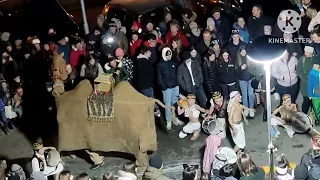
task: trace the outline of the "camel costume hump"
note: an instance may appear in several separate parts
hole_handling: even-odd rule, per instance
[[[59,143],[58,147],[60,151],[71,151],[83,149],[89,149],[93,151],[101,151],[106,152],[111,151],[115,151],[134,154],[136,158],[142,154],[146,155],[147,151],[155,151],[157,148],[157,138],[154,120],[154,100],[151,98],[147,98],[138,92],[127,82],[121,82],[113,89],[114,99],[114,120],[110,122],[97,122],[88,120],[87,99],[90,94],[93,90],[88,79],[80,82],[78,86],[73,90],[65,93],[58,97],[57,98],[57,108],[58,110],[57,117],[59,125]],[[147,158],[142,161],[145,162]]]

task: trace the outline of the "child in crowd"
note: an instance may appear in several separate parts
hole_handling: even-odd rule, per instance
[[[137,168],[134,162],[130,161],[124,163],[123,168],[121,171],[120,169],[118,173],[120,177],[121,178],[127,178],[131,180],[137,180]]]
[[[82,173],[78,175],[77,180],[91,180],[91,179],[87,173]]]
[[[145,180],[153,180],[158,179],[165,180],[169,180],[169,178],[165,176],[161,170],[163,167],[163,161],[162,157],[158,155],[153,155],[149,160],[149,166],[145,172],[142,179]]]
[[[282,153],[282,155],[276,158],[276,163],[275,161],[276,167],[275,178],[278,180],[292,180],[295,178],[290,174],[292,174],[291,171],[290,165],[288,161],[284,156]]]

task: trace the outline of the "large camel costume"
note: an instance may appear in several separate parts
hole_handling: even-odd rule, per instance
[[[136,158],[136,164],[140,172],[144,172],[147,168],[148,162],[147,152],[157,150],[157,137],[155,125],[154,110],[154,105],[156,101],[160,106],[165,107],[159,100],[146,97],[138,92],[127,82],[120,82],[112,91],[114,103],[114,119],[111,121],[98,122],[88,120],[88,107],[87,109],[88,98],[93,91],[93,88],[88,80],[84,80],[79,83],[74,90],[65,93],[61,82],[66,77],[63,73],[58,77],[54,78],[53,94],[56,98],[57,110],[57,118],[59,125],[59,136],[58,147],[59,151],[71,151],[84,149],[92,151],[99,151],[106,152],[115,151],[133,154]],[[65,68],[64,60],[61,55],[53,54],[53,71],[56,76],[61,72],[64,73],[66,72],[59,68]]]

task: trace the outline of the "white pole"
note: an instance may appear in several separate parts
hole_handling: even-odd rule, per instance
[[[270,172],[270,180],[274,180],[274,168],[273,153],[274,149],[272,139],[272,135],[271,130],[272,132],[271,119],[271,87],[270,83],[271,75],[271,63],[265,63],[264,66],[265,70],[266,82],[266,98],[267,112],[268,130],[268,138],[269,142],[268,149],[270,154],[269,154]]]
[[[80,0],[82,13],[84,26],[85,35],[89,34],[89,29],[87,19],[85,5],[84,0]]]

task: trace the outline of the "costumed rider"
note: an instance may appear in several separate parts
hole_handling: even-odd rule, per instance
[[[33,145],[34,151],[34,155],[32,159],[32,169],[33,173],[36,172],[41,172],[47,177],[52,175],[56,175],[63,171],[63,166],[61,163],[60,155],[57,150],[53,147],[44,147],[41,139],[39,138]]]
[[[241,104],[240,105],[241,100],[241,96],[239,92],[237,91],[232,91],[230,94],[230,100],[229,100],[227,108],[229,125],[230,125],[230,130],[232,137],[233,140],[235,144],[234,151],[237,152],[244,149],[246,145],[245,134],[242,121],[245,121],[246,125],[248,122],[245,117],[243,113],[245,109],[249,110],[249,109]]]
[[[185,117],[189,118],[189,123],[185,126],[183,128],[181,132],[180,130],[179,136],[180,138],[184,138],[189,134],[193,134],[191,140],[195,140],[200,136],[201,126],[200,122],[199,121],[200,112],[205,113],[206,111],[205,109],[196,104],[196,97],[194,94],[190,94],[186,97],[180,95],[180,99],[181,98],[178,103],[178,115],[184,114]]]

